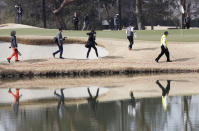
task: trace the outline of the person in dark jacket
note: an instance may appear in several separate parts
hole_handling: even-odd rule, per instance
[[[92,47],[95,51],[96,53],[97,58],[98,57],[98,53],[97,49],[95,45],[97,45],[97,43],[95,41],[96,35],[95,37],[96,33],[92,28],[91,32],[87,33],[88,37],[89,36],[87,44],[88,44],[87,49],[88,47],[87,58],[89,57],[89,53],[90,53]]]
[[[78,30],[78,26],[79,20],[77,16],[77,13],[75,12],[73,17],[74,29],[77,30]]]
[[[187,16],[186,16],[184,21],[185,23],[185,28],[189,29],[191,25],[191,19],[188,13]]]
[[[83,18],[83,26],[82,30],[88,30],[89,26],[89,18],[87,13]]]
[[[13,51],[13,52],[11,56],[7,58],[7,60],[10,64],[10,60],[11,60],[14,55],[15,57],[15,62],[16,62],[20,61],[18,59],[18,49],[17,48],[18,46],[16,38],[16,31],[11,31],[11,47]]]
[[[59,28],[59,31],[56,36],[56,43],[59,49],[58,51],[57,49],[57,51],[53,53],[53,57],[55,58],[55,55],[58,53],[60,53],[60,57],[58,58],[63,59],[62,55],[63,53],[63,41],[65,40],[65,36],[63,39],[62,34],[62,28]]]
[[[22,5],[15,5],[16,11],[16,23],[18,24],[22,24],[22,18],[23,10],[21,6]]]
[[[114,17],[114,26],[115,30],[119,30],[120,28],[119,27],[120,23],[119,18],[119,14],[116,14]]]

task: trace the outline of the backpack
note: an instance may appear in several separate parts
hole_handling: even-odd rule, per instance
[[[54,37],[53,40],[55,43],[58,43],[58,41],[57,37]]]
[[[87,48],[90,48],[91,44],[89,41],[85,44],[86,49]]]

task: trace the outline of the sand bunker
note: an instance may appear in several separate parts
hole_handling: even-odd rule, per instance
[[[54,95],[54,91],[56,90],[51,89],[21,89],[19,94],[23,96],[20,98],[20,102],[34,101],[41,100],[55,99],[56,101],[57,97]],[[94,97],[95,96],[98,88],[100,89],[99,92],[99,96],[105,95],[109,90],[109,89],[101,87],[97,87],[93,86],[91,87],[87,86],[89,87],[76,87],[64,89],[64,93],[65,99],[84,99],[89,97],[89,95],[87,89],[88,88],[90,88],[91,93]],[[12,103],[14,99],[8,92],[8,89],[6,88],[2,89],[0,89],[0,95],[1,97],[0,101],[0,105],[3,104],[5,104]],[[59,89],[55,91],[57,92],[56,93],[60,94],[60,90]],[[15,94],[15,89],[10,90]]]
[[[37,27],[27,25],[19,24],[9,23],[7,24],[2,24],[0,25],[0,29],[12,29],[25,28],[39,28]]]
[[[57,50],[58,50],[58,47],[55,45],[47,45],[43,46],[39,45],[29,45],[19,44],[18,46],[19,50],[22,55],[23,56],[19,56],[19,59],[22,60],[41,59],[53,58],[52,53]],[[89,50],[83,46],[85,45],[77,44],[65,44],[64,47],[63,57],[67,59],[86,59],[87,50]],[[3,42],[5,43],[0,43],[0,50],[1,48],[0,57],[0,62],[2,62],[6,61],[6,58],[11,55],[12,51],[13,50],[9,49],[10,43],[7,43]],[[97,47],[98,51],[99,57],[104,57],[108,55],[108,51],[105,49],[101,47]],[[92,48],[89,57],[89,59],[95,59],[97,58],[95,52]],[[59,54],[58,55],[57,53],[56,58],[59,58]]]

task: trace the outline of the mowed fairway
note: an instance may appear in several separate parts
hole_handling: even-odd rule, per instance
[[[171,42],[198,42],[199,40],[198,33],[199,35],[199,29],[192,29],[188,30],[184,29],[183,30],[179,29],[171,29],[167,31],[169,31],[169,35],[168,40]],[[26,29],[16,29],[17,33],[17,35],[23,36],[24,35],[29,35],[48,36],[55,36],[57,32],[57,29],[51,29],[33,28],[28,28]],[[136,40],[153,41],[159,41],[160,39],[162,33],[163,35],[164,30],[144,30],[142,31],[136,31],[137,35],[137,36]],[[103,31],[97,31],[97,38],[102,38],[119,39],[126,39],[126,37],[125,30],[119,31],[112,31],[107,30]],[[89,31],[76,31],[66,30],[62,32],[64,36],[75,37],[87,37],[86,33]],[[12,29],[1,29],[0,32],[0,36],[9,36]]]

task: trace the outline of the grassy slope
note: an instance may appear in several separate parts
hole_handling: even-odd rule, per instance
[[[199,35],[199,29],[183,30],[176,30],[172,29],[174,30],[169,30],[169,38],[168,36],[169,41],[184,42],[199,42],[199,38],[198,33]],[[17,35],[31,35],[48,36],[55,36],[57,32],[57,30],[53,29],[16,29],[17,33]],[[146,31],[136,31],[137,33],[137,40],[155,41],[159,41],[161,36],[161,35],[164,31],[159,30],[153,31],[148,30]],[[126,39],[125,31],[124,30],[122,31],[97,31],[97,37],[104,38],[109,38],[122,39]],[[63,32],[64,36],[79,37],[87,37],[86,34],[87,31],[65,31]],[[2,29],[4,30],[0,30],[0,36],[9,36],[11,29]]]

